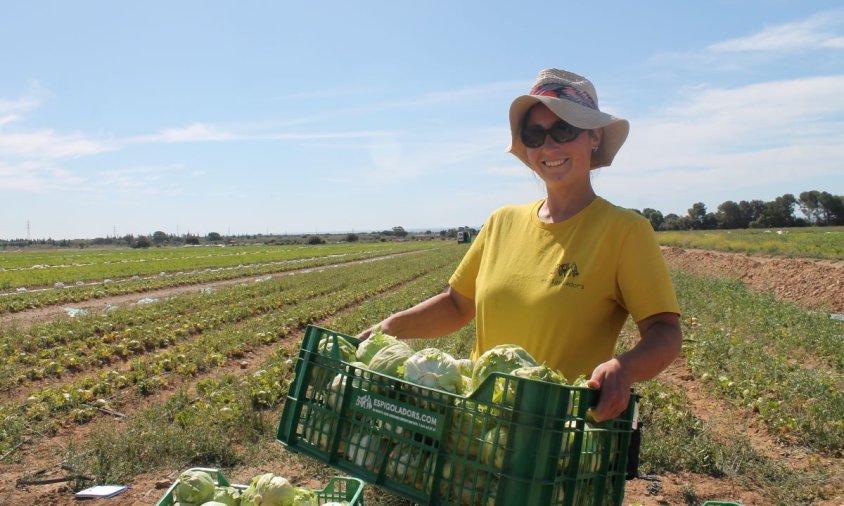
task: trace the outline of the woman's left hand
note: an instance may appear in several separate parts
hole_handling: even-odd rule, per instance
[[[653,378],[667,367],[681,352],[682,334],[678,315],[674,313],[659,313],[637,322],[641,338],[632,349],[610,360],[598,365],[594,370],[587,386],[601,390],[598,406],[593,410],[593,415],[599,422],[619,416],[628,405],[631,395],[630,388],[633,383]]]
[[[598,422],[615,418],[624,412],[628,405],[631,393],[630,388],[632,383],[626,375],[622,364],[616,357],[608,361],[598,365],[594,370],[591,377],[586,383],[588,387],[601,390],[600,398],[597,407],[592,410],[592,415]]]

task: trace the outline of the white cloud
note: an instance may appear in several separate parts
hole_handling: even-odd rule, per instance
[[[21,116],[17,114],[5,114],[7,115],[0,116],[0,127],[4,126],[2,125],[10,124],[21,119]]]
[[[600,185],[619,196],[636,191],[647,202],[665,201],[669,196],[689,204],[700,200],[702,194],[723,195],[737,188],[753,188],[763,184],[777,184],[803,191],[807,178],[840,175],[840,161],[844,158],[844,101],[839,98],[844,85],[844,76],[830,76],[761,83],[735,88],[701,88],[690,90],[686,95],[686,101],[644,118],[633,118],[630,137],[612,167],[601,172]]]
[[[844,37],[834,30],[840,30],[844,22],[844,10],[835,10],[818,13],[804,20],[768,27],[757,33],[744,37],[735,38],[710,45],[708,49],[716,53],[733,52],[764,51],[776,51],[829,48],[834,49],[844,49]]]
[[[20,127],[9,129],[9,125],[22,123],[27,113],[41,106],[41,99],[37,97],[42,93],[38,84],[33,82],[24,96],[14,99],[0,99],[0,157],[4,157],[35,160],[52,160],[72,158],[105,152],[115,149],[114,144],[90,138],[80,132],[59,133],[51,129],[28,129]]]
[[[648,118],[639,119],[631,131],[632,144],[644,154],[659,154],[659,164],[698,165],[708,154],[738,152],[782,146],[834,142],[841,136],[844,113],[844,101],[840,100],[841,91],[844,87],[844,75],[759,83],[737,88],[704,88],[686,91],[684,103],[670,107]]]
[[[27,158],[53,159],[72,158],[101,153],[116,149],[113,144],[91,139],[80,133],[60,134],[51,129],[44,129],[36,131],[8,133],[0,132],[0,156]]]
[[[483,171],[484,160],[502,152],[504,129],[473,128],[463,131],[438,132],[436,138],[407,141],[400,135],[383,139],[376,139],[369,145],[370,166],[357,177],[358,181],[372,187],[410,180],[421,177],[430,177],[448,172],[450,177],[461,171]]]
[[[175,128],[168,128],[161,130],[156,134],[128,139],[128,142],[149,142],[153,143],[158,142],[171,143],[188,142],[211,141],[229,141],[239,138],[236,134],[222,130],[217,127],[203,123],[195,122],[185,127]]]
[[[181,163],[163,166],[149,165],[128,167],[99,171],[92,180],[88,190],[94,193],[105,194],[116,194],[127,197],[166,195],[180,195],[182,191],[178,184],[171,176],[175,173],[180,173],[185,170]]]
[[[29,111],[36,108],[41,104],[40,100],[31,95],[27,95],[23,97],[15,99],[0,99],[0,114],[13,113],[19,113]]]
[[[29,161],[18,163],[8,163],[0,160],[0,191],[23,191],[43,194],[54,191],[71,191],[83,184],[85,179],[77,176],[70,172],[55,166],[49,162]]]
[[[282,132],[260,131],[260,125],[240,125],[236,128],[225,127],[196,122],[184,127],[168,128],[160,130],[157,134],[138,136],[125,139],[123,143],[162,143],[213,142],[276,140],[328,141],[348,139],[383,137],[393,135],[393,132],[364,130],[360,131],[342,131],[311,133],[307,132]]]

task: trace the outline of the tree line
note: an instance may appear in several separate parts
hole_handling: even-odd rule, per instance
[[[715,212],[709,212],[703,202],[694,203],[684,217],[673,213],[665,215],[659,210],[648,208],[641,210],[631,209],[647,218],[656,231],[762,228],[772,228],[844,225],[844,196],[813,190],[800,193],[798,198],[789,193],[768,202],[758,200],[726,201],[719,205]],[[38,246],[65,248],[83,248],[93,246],[119,246],[135,248],[147,248],[153,246],[167,246],[210,244],[229,242],[244,244],[255,242],[274,244],[319,244],[327,242],[324,237],[317,235],[289,235],[240,234],[232,236],[225,236],[217,232],[210,232],[204,236],[192,234],[177,235],[156,231],[148,236],[127,234],[121,237],[101,237],[90,239],[55,240],[50,238],[44,239],[0,239],[0,249],[17,247]],[[400,239],[406,239],[409,233],[401,226],[378,232],[341,234],[337,240],[349,242],[390,240],[391,236]],[[457,236],[458,228],[450,228],[434,232],[428,230],[417,236],[428,237],[438,235],[443,239],[452,239]],[[476,235],[478,230],[461,227],[470,230]],[[798,210],[803,216],[796,216]]]
[[[756,200],[735,202],[726,201],[719,205],[715,212],[709,212],[702,202],[694,203],[684,217],[673,213],[666,215],[655,209],[646,208],[641,211],[632,209],[648,219],[656,231],[767,228],[844,225],[844,196],[830,194],[829,192],[812,190],[800,193],[797,198],[792,194],[785,194],[771,201]],[[803,216],[795,215],[798,209]]]

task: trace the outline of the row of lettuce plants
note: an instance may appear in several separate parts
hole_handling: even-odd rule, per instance
[[[684,350],[689,366],[719,396],[738,406],[746,407],[756,413],[767,425],[771,433],[786,442],[796,442],[832,456],[844,457],[844,378],[840,369],[844,348],[840,346],[844,325],[825,314],[807,312],[793,305],[775,300],[770,296],[751,292],[738,282],[714,278],[700,278],[676,272],[674,280],[686,314],[687,327]]]
[[[78,372],[124,360],[129,357],[168,347],[191,336],[216,329],[314,297],[339,290],[355,279],[359,280],[377,276],[378,269],[368,265],[349,265],[331,272],[316,272],[309,276],[289,276],[272,283],[254,283],[245,287],[225,288],[209,294],[198,293],[136,308],[113,311],[100,315],[84,316],[71,320],[64,319],[31,328],[26,332],[9,329],[2,333],[0,348],[0,390],[24,383],[28,380],[39,380],[50,376],[59,377],[67,371]],[[397,262],[416,263],[426,260],[424,256],[419,258],[378,260],[391,266]]]
[[[270,249],[262,248],[246,249],[235,255],[163,256],[104,262],[80,262],[59,265],[39,264],[25,268],[0,269],[0,289],[6,289],[22,287],[31,288],[52,286],[56,283],[73,284],[77,282],[99,281],[107,278],[118,279],[134,276],[148,276],[168,273],[240,267],[248,265],[259,265],[339,255],[352,255],[362,253],[383,253],[403,251],[429,246],[433,243],[413,242],[396,243],[354,243],[346,244],[305,246],[293,249],[288,248]]]
[[[330,293],[310,298],[214,331],[203,333],[190,340],[173,345],[164,350],[135,357],[124,366],[77,377],[60,385],[33,390],[25,400],[8,402],[0,405],[0,412],[5,426],[0,434],[0,452],[5,445],[15,444],[24,433],[24,427],[34,423],[42,433],[57,429],[60,420],[69,418],[83,424],[92,418],[104,402],[119,403],[108,399],[126,391],[150,395],[170,385],[177,376],[192,376],[210,371],[242,358],[257,347],[273,343],[310,323],[324,319],[334,313],[373,297],[382,292],[422,276],[456,259],[460,253],[456,248],[446,248],[438,253],[432,252],[415,261],[413,256],[397,258],[377,264],[377,268],[370,264],[368,269],[358,269],[358,279],[352,279],[344,286]],[[256,392],[254,402],[270,404],[277,401],[282,392],[277,389]],[[378,275],[371,275],[377,269]]]
[[[341,243],[339,244],[271,246],[262,245],[221,247],[217,246],[161,247],[146,249],[119,248],[117,247],[71,251],[65,250],[51,250],[4,252],[0,255],[0,272],[18,270],[41,269],[51,267],[73,267],[102,264],[161,262],[174,260],[238,257],[245,258],[278,258],[282,255],[301,255],[303,250],[322,251],[319,255],[341,253],[371,249],[383,249],[386,245],[379,243]]]
[[[364,260],[430,248],[420,248],[416,242],[413,248],[389,251],[377,250],[341,255],[330,255],[252,265],[185,272],[166,273],[144,278],[136,274],[121,280],[103,280],[94,284],[72,285],[57,289],[44,289],[37,291],[16,292],[0,294],[0,314],[18,312],[58,304],[76,303],[120,295],[139,293],[181,286],[201,284],[244,277],[263,276],[271,274]]]
[[[247,462],[251,465],[262,465],[261,456],[268,456],[265,445],[272,445],[282,402],[292,379],[295,353],[299,343],[292,343],[290,347],[281,347],[256,370],[208,375],[197,382],[195,392],[183,392],[166,400],[157,401],[115,428],[115,424],[104,424],[97,438],[91,438],[69,459],[77,468],[86,470],[102,481],[127,481],[152,469],[179,466],[188,459],[196,465],[223,467]],[[321,326],[355,334],[391,313],[411,306],[441,291],[465,248],[448,251],[434,268],[426,274],[392,289],[376,294],[319,321]],[[202,448],[202,455],[197,455],[197,448]]]

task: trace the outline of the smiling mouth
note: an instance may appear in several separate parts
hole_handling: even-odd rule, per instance
[[[566,163],[567,159],[563,159],[565,160],[550,160],[542,162],[544,166],[552,168],[554,167],[558,167]]]

